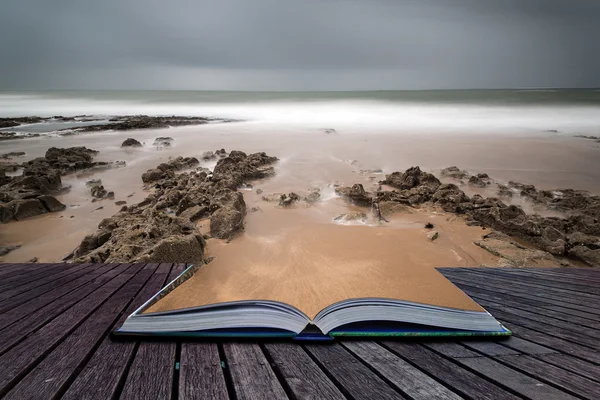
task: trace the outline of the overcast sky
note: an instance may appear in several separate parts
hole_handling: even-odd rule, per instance
[[[562,87],[600,87],[600,0],[192,0],[0,0],[0,89],[179,89],[242,90],[332,90]]]

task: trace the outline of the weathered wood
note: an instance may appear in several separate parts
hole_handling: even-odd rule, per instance
[[[143,342],[140,346],[130,369],[122,392],[120,397],[124,399],[171,399],[173,376],[175,369],[175,348],[172,343],[164,342]]]
[[[558,312],[549,311],[545,312],[535,308],[531,308],[534,312],[527,311],[523,307],[517,308],[512,305],[505,305],[501,303],[487,300],[483,298],[484,296],[478,295],[473,297],[478,303],[490,311],[491,310],[503,311],[504,312],[514,314],[527,319],[544,323],[551,324],[554,326],[586,335],[596,339],[600,338],[600,331],[597,324],[584,322],[585,324],[576,323],[568,320],[568,315],[566,316]]]
[[[103,339],[102,343],[77,377],[64,395],[63,399],[81,400],[86,399],[92,400],[113,399],[118,393],[120,384],[125,382],[125,374],[129,366],[129,361],[133,359],[134,352],[138,345],[135,341],[115,341],[108,335]],[[152,296],[162,288],[165,282],[166,274],[158,274],[154,273],[133,300],[111,329],[112,330],[120,326],[126,318]],[[150,270],[158,264],[149,264],[143,270],[147,270],[150,265]]]
[[[523,356],[507,356],[499,358],[503,362],[530,375],[582,397],[589,399],[597,399],[600,392],[600,383],[591,380],[566,370],[544,362],[531,356],[521,355]]]
[[[502,345],[514,349],[521,353],[531,355],[546,354],[559,353],[555,350],[538,344],[515,336],[511,336],[511,337],[499,343]]]
[[[58,288],[31,299],[25,303],[10,310],[3,313],[0,322],[0,331],[7,326],[18,320],[23,320],[31,314],[41,308],[45,308],[45,306],[80,288],[85,289],[92,286],[96,278],[109,270],[115,268],[115,264],[105,264],[100,268],[98,268],[91,272],[79,278],[72,281],[68,285],[64,285]]]
[[[384,341],[383,344],[395,353],[428,374],[464,396],[473,399],[487,399],[491,400],[500,399],[517,399],[518,397],[498,386],[480,377],[469,371],[459,367],[454,363],[445,359],[439,355],[419,344],[413,343],[407,343],[392,341]],[[475,356],[473,359],[480,358]]]
[[[600,289],[594,287],[589,285],[583,285],[580,283],[572,283],[565,279],[560,280],[548,275],[538,277],[516,271],[504,271],[501,269],[490,269],[484,270],[478,269],[469,272],[474,273],[479,273],[486,277],[491,276],[489,275],[504,279],[515,280],[520,283],[552,288],[555,289],[568,290],[582,296],[586,297],[587,294],[596,296],[600,295]]]
[[[145,399],[150,395],[155,397],[154,393],[160,393],[155,398],[171,399],[173,376],[175,369],[176,343],[172,342],[161,342],[155,343],[147,341],[142,341],[139,346],[126,380],[122,395],[123,399],[136,398]],[[173,264],[169,263],[160,263],[155,273],[165,276],[167,282],[178,274],[171,272]]]
[[[10,299],[17,295],[35,288],[55,281],[62,277],[71,275],[84,268],[81,264],[62,265],[59,267],[48,267],[49,269],[53,269],[54,273],[48,274],[42,273],[37,277],[33,279],[27,275],[18,281],[14,281],[15,278],[10,277],[2,281],[0,289],[2,291],[0,294],[0,300]]]
[[[572,355],[582,359],[596,363],[600,363],[600,353],[589,348],[554,336],[549,335],[543,331],[539,331],[525,327],[515,323],[511,323],[500,319],[499,320],[504,324],[516,335],[520,338],[523,338],[530,341],[547,347],[563,353]]]
[[[95,290],[99,288],[111,280],[116,275],[107,273],[93,280],[94,281],[64,296],[52,303],[40,309],[29,315],[25,315],[19,319],[17,315],[12,312],[18,310],[18,308],[11,310],[6,319],[10,321],[17,317],[17,322],[7,328],[0,331],[0,355],[17,343],[24,339],[30,334],[69,308],[89,295]],[[126,269],[125,266],[120,266],[109,271],[117,274]],[[30,303],[25,303],[24,306],[28,305]],[[20,333],[15,336],[15,332]],[[32,301],[33,305],[36,302]]]
[[[285,382],[296,399],[343,399],[345,398],[332,381],[327,376],[299,345],[295,343],[274,343],[265,345],[266,350],[273,362],[274,367]]]
[[[515,355],[521,354],[519,352],[507,347],[501,345],[502,341],[498,343],[485,340],[475,340],[471,341],[466,341],[460,342],[467,348],[475,350],[488,356]]]
[[[374,398],[383,399],[391,399],[406,398],[394,389],[346,350],[340,344],[333,344],[331,345],[307,345],[306,349],[330,375],[338,385],[341,388],[353,399],[370,399]]]
[[[226,367],[230,374],[234,387],[236,398],[240,400],[265,399],[286,399],[288,398],[283,388],[265,357],[259,345],[246,343],[224,343],[223,347],[226,360]]]
[[[180,364],[179,397],[180,400],[210,399],[222,400],[229,399],[217,344],[213,343],[195,343],[182,343]]]
[[[522,326],[537,330],[551,336],[553,336],[568,340],[581,345],[587,346],[592,349],[596,349],[598,346],[598,340],[592,337],[577,332],[577,331],[560,327],[553,324],[552,320],[548,320],[547,322],[542,322],[519,316],[519,315],[502,311],[488,306],[488,310],[497,318],[516,323]]]
[[[512,296],[499,294],[489,291],[473,289],[469,288],[468,291],[471,297],[475,299],[482,299],[494,302],[504,306],[510,306],[511,308],[534,312],[543,315],[557,318],[577,324],[594,328],[600,328],[600,323],[594,318],[595,316],[588,313],[563,307],[553,306],[543,302],[524,299],[517,300]]]
[[[447,357],[452,358],[460,358],[479,357],[482,355],[469,349],[456,342],[430,341],[421,342],[421,344],[428,348],[436,351],[442,354]]]
[[[537,282],[527,282],[525,278],[524,280],[503,276],[492,272],[484,274],[476,271],[467,273],[467,279],[478,280],[483,283],[493,283],[507,286],[509,285],[512,290],[517,289],[525,291],[541,291],[558,295],[567,296],[572,299],[583,300],[587,299],[596,302],[600,301],[600,297],[599,295],[580,292],[569,289],[561,288],[558,284],[554,285],[547,284],[543,281]]]
[[[575,397],[533,378],[486,357],[480,358],[466,358],[456,360],[461,364],[470,368],[480,374],[500,385],[507,387],[521,395],[529,399],[550,400],[562,400],[575,399]],[[506,356],[509,357],[521,357],[519,356]]]
[[[43,294],[61,286],[67,284],[91,271],[85,269],[91,264],[83,264],[72,267],[72,269],[66,269],[60,273],[54,275],[54,277],[45,282],[41,280],[31,285],[33,286],[24,285],[12,290],[7,290],[3,292],[4,298],[0,303],[0,312],[3,312]]]
[[[589,307],[586,302],[566,296],[558,295],[544,291],[540,291],[530,290],[522,291],[518,289],[508,289],[511,285],[496,285],[489,282],[479,281],[479,282],[463,279],[454,275],[447,276],[453,283],[464,291],[468,292],[473,289],[487,291],[499,294],[539,301],[546,303],[565,307],[582,311],[594,315],[600,315],[600,310]]]
[[[511,276],[523,276],[543,281],[562,282],[580,285],[589,288],[594,286],[590,286],[590,282],[600,282],[600,274],[597,275],[597,279],[590,277],[579,277],[572,273],[566,274],[556,274],[550,271],[537,271],[533,269],[502,269],[502,272]]]
[[[50,351],[74,330],[88,316],[96,310],[99,306],[128,281],[135,276],[139,269],[135,268],[130,268],[125,272],[119,275],[89,296],[72,307],[32,334],[0,357],[0,395],[17,382],[22,375],[32,368]]]
[[[65,265],[63,264],[39,263],[32,264],[13,264],[6,268],[1,271],[3,273],[0,275],[2,278],[2,285],[4,286],[5,283],[4,278],[22,278],[27,276],[29,277],[35,276],[42,272],[36,272],[36,271],[59,265]],[[19,279],[11,281],[16,283]]]
[[[565,354],[558,354],[549,354],[539,355],[537,358],[543,361],[554,365],[563,369],[565,369],[595,381],[600,382],[600,366]]]
[[[66,385],[69,379],[82,364],[95,347],[102,339],[119,315],[152,274],[148,271],[141,271],[135,275],[90,316],[58,346],[52,351],[26,376],[6,395],[5,399],[37,399],[41,397],[54,398],[66,389]]]
[[[343,345],[364,362],[368,364],[398,389],[412,398],[416,400],[423,399],[461,399],[461,397],[402,359],[382,347],[374,342],[359,341],[345,342]]]
[[[0,282],[0,290],[4,290],[9,287],[15,289],[25,285],[30,285],[39,281],[45,282],[57,273],[63,272],[65,268],[70,268],[77,265],[69,264],[44,264],[44,267],[31,272],[27,272],[21,271],[13,275],[9,275]]]

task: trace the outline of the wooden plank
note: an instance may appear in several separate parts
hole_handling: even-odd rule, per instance
[[[374,342],[360,341],[352,341],[343,343],[345,347],[383,376],[398,389],[415,400],[436,399],[450,399],[454,400],[461,399],[461,397],[407,362],[390,352]]]
[[[492,307],[488,307],[488,311],[497,318],[516,323],[522,326],[531,328],[552,336],[558,337],[567,340],[586,346],[592,349],[598,349],[598,340],[585,334],[578,333],[576,330],[566,329],[553,324],[552,320],[549,319],[547,322],[543,322],[519,316],[519,315],[502,311]]]
[[[172,394],[173,377],[175,369],[176,355],[176,342],[151,342],[144,339],[140,344],[129,371],[121,397],[127,399],[144,399],[151,396],[157,399],[170,399]],[[178,275],[176,272],[171,273],[173,263],[161,263],[158,267],[157,272],[167,277],[166,282]]]
[[[301,347],[295,343],[274,343],[264,345],[266,351],[273,363],[276,371],[279,371],[279,376],[285,383],[296,399],[345,399],[344,395],[340,392],[336,386]]]
[[[566,330],[570,330],[596,339],[600,338],[600,331],[595,323],[586,323],[586,325],[580,324],[566,320],[566,317],[561,313],[552,311],[544,312],[534,308],[535,312],[526,311],[525,309],[508,306],[498,302],[490,301],[484,298],[484,296],[478,295],[473,297],[479,304],[485,307],[488,311],[493,310],[501,311],[512,314],[535,321],[549,324]]]
[[[506,347],[514,349],[521,353],[531,355],[546,354],[559,353],[555,350],[524,339],[516,336],[512,336],[506,340],[503,340],[500,344]]]
[[[2,280],[0,284],[0,290],[5,290],[8,288],[16,288],[24,285],[28,285],[40,281],[44,282],[51,278],[54,274],[62,272],[65,268],[69,268],[75,266],[74,264],[66,264],[45,264],[45,267],[36,270],[32,272],[28,271],[24,271],[10,276]]]
[[[486,357],[479,358],[466,358],[456,360],[461,364],[468,367],[479,374],[484,376],[500,385],[507,387],[521,395],[527,398],[537,400],[560,400],[577,399],[563,391],[524,374]],[[506,356],[509,357],[521,357],[519,356]]]
[[[217,344],[213,343],[186,343],[182,343],[180,367],[179,392],[179,400],[208,399],[224,400],[229,398],[220,358]]]
[[[497,277],[505,279],[514,280],[520,283],[525,284],[537,285],[545,287],[554,288],[571,291],[583,295],[587,294],[596,296],[600,295],[600,290],[596,287],[579,283],[571,283],[566,279],[556,279],[549,275],[545,275],[533,276],[512,270],[512,272],[494,268],[483,270],[480,269],[469,271],[471,273],[479,273],[486,277],[491,275]]]
[[[267,399],[286,399],[288,398],[284,390],[258,344],[242,343],[224,343],[223,346],[226,362],[226,368],[228,369],[235,391],[235,395],[238,400]]]
[[[122,392],[120,397],[124,399],[171,399],[172,392],[173,376],[175,368],[175,346],[167,342],[147,342],[145,341],[141,343],[133,363],[130,369]]]
[[[95,400],[116,398],[126,378],[126,372],[138,346],[138,342],[131,340],[117,341],[107,336],[77,377],[64,395],[62,399],[84,399]],[[159,274],[155,272],[110,330],[113,330],[121,325],[128,316],[162,288],[167,278],[167,274]],[[148,264],[143,270],[157,268],[159,264]]]
[[[600,383],[600,366],[571,356],[566,354],[545,354],[543,355],[539,355],[537,358],[545,362],[570,371]]]
[[[519,279],[502,276],[493,272],[490,272],[483,274],[477,271],[469,271],[466,277],[470,280],[479,281],[485,285],[491,283],[503,285],[510,285],[511,290],[518,289],[522,291],[536,291],[550,293],[557,295],[567,296],[572,299],[581,300],[587,300],[595,302],[600,302],[600,296],[562,288],[557,285],[550,286],[546,284],[522,281]],[[461,271],[468,271],[465,269]]]
[[[0,303],[0,312],[3,312],[54,289],[70,282],[92,271],[92,269],[85,271],[92,264],[81,264],[65,270],[46,281],[40,280],[32,284],[31,286],[25,285],[12,289],[8,289],[2,293],[4,298]]]
[[[91,272],[63,286],[32,299],[25,303],[2,314],[2,318],[0,321],[0,331],[14,322],[18,320],[23,320],[31,314],[66,295],[84,286],[91,286],[91,284],[97,277],[101,276],[106,272],[116,267],[119,264],[106,264]]]
[[[447,357],[452,358],[462,358],[477,357],[481,357],[480,354],[468,349],[460,344],[456,342],[425,341],[426,342],[419,342],[423,345],[428,348],[436,351],[442,354]]]
[[[40,263],[30,264],[23,263],[19,264],[13,264],[9,267],[4,269],[1,276],[4,283],[4,278],[14,278],[28,276],[26,275],[34,276],[36,272],[41,269],[46,268],[56,264],[50,263]]]
[[[546,363],[531,356],[521,355],[523,356],[507,356],[499,358],[502,362],[527,373],[539,379],[561,388],[579,396],[589,399],[597,399],[600,392],[600,383],[591,380],[553,365]]]
[[[506,284],[498,285],[488,282],[476,282],[459,278],[454,275],[449,275],[448,278],[457,286],[466,292],[472,289],[483,291],[487,291],[522,298],[539,301],[554,305],[558,305],[595,315],[600,315],[600,310],[595,309],[586,305],[589,302],[565,296],[558,295],[542,291],[529,290],[525,291],[512,288],[508,291],[507,287],[512,287]]]
[[[127,265],[124,264],[109,271],[97,278],[92,282],[74,291],[52,303],[40,309],[35,312],[20,319],[15,323],[0,331],[0,355],[15,345],[26,338],[30,333],[35,331],[48,322],[89,295],[95,290],[101,287],[120,273],[127,269]]]
[[[572,273],[566,274],[556,274],[549,271],[538,271],[532,268],[517,269],[519,270],[511,269],[502,269],[502,272],[515,276],[524,276],[535,279],[543,280],[547,280],[555,282],[564,282],[588,287],[593,287],[593,283],[600,283],[600,274],[598,275],[598,279],[587,277],[580,277]]]
[[[518,399],[518,397],[497,385],[461,367],[419,344],[393,341],[385,341],[381,343],[393,352],[452,389],[465,397],[473,399],[487,399],[491,400],[500,399]]]
[[[64,392],[70,379],[81,367],[84,362],[93,352],[97,345],[107,333],[120,314],[152,275],[152,271],[142,270],[136,274],[85,320],[52,351],[6,395],[5,400],[20,399],[57,398]]]
[[[513,349],[508,347],[502,346],[503,341],[497,342],[499,343],[494,342],[479,340],[473,340],[471,341],[466,341],[460,342],[467,348],[475,350],[488,356],[516,355],[521,354]]]
[[[600,363],[600,353],[592,350],[588,347],[583,346],[560,338],[548,335],[544,332],[540,332],[523,326],[500,319],[500,321],[508,327],[513,333],[519,337],[527,340],[570,355],[595,363]]]
[[[470,286],[467,290],[472,298],[477,299],[479,298],[491,301],[504,305],[527,311],[532,311],[540,314],[558,318],[578,324],[595,328],[599,328],[600,324],[597,320],[598,316],[581,311],[575,310],[560,306],[554,306],[548,303],[520,298],[506,294],[500,294],[490,291],[475,289]]]
[[[339,344],[334,344],[330,345],[307,345],[306,349],[329,375],[343,392],[350,397],[354,399],[370,399],[374,398],[383,399],[391,399],[406,398],[394,389]]]
[[[0,357],[0,396],[13,385],[28,371],[32,368],[50,351],[74,330],[82,322],[114,293],[136,274],[141,266],[130,268],[125,272],[117,276],[87,297],[32,334]]]

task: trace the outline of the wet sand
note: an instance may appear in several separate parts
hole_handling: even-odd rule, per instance
[[[202,152],[220,148],[241,150],[247,152],[264,151],[281,159],[275,166],[277,175],[268,181],[255,183],[254,188],[261,188],[265,194],[276,192],[307,193],[310,187],[321,187],[322,201],[306,209],[282,210],[264,202],[252,191],[243,192],[249,209],[257,205],[263,210],[247,215],[246,233],[226,245],[210,239],[208,252],[223,260],[228,253],[247,256],[260,252],[255,238],[270,235],[284,241],[286,227],[302,226],[319,238],[320,227],[335,224],[333,218],[354,208],[334,195],[332,184],[364,183],[366,190],[372,190],[383,174],[361,173],[361,169],[382,169],[385,174],[416,165],[439,176],[439,170],[452,164],[476,173],[486,172],[500,183],[512,180],[535,185],[542,189],[571,188],[600,193],[600,149],[595,142],[549,133],[515,132],[510,134],[430,133],[342,131],[337,134],[325,134],[322,130],[296,129],[255,122],[197,126],[157,130],[84,134],[70,137],[29,139],[0,143],[0,152],[25,151],[28,156],[13,160],[19,162],[43,155],[49,147],[85,146],[101,151],[96,160],[125,160],[128,167],[79,176],[63,176],[63,184],[72,186],[71,192],[57,198],[68,206],[65,211],[0,225],[0,244],[22,244],[21,248],[3,257],[1,262],[24,262],[36,256],[40,262],[56,262],[75,248],[86,234],[93,232],[100,221],[118,211],[115,201],[139,202],[148,194],[142,191],[141,174],[172,156],[199,156]],[[419,240],[424,246],[422,251],[411,251],[405,262],[427,268],[438,266],[495,265],[494,257],[471,243],[482,234],[481,228],[462,229],[464,222],[444,222],[449,216],[418,213],[397,215],[392,223],[382,231],[405,236],[402,240]],[[115,192],[115,199],[92,202],[84,181],[101,178],[106,189]],[[436,229],[440,230],[440,238],[431,244],[424,235],[421,222],[437,218]],[[175,139],[171,148],[157,150],[151,146],[157,136],[170,136]],[[142,149],[121,149],[120,144],[127,137],[133,137],[147,144]],[[462,187],[469,195],[478,190]],[[514,203],[528,205],[515,197]],[[203,165],[212,169],[214,163]]]

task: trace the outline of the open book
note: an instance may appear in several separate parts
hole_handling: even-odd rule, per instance
[[[208,265],[190,267],[132,314],[114,334],[123,335],[225,337],[290,337],[300,339],[330,339],[337,336],[482,336],[511,334],[495,318],[433,268],[416,268],[403,266],[402,260],[390,253],[395,239],[379,236],[372,246],[358,246],[333,254],[335,247],[334,239],[318,243],[309,235],[296,234],[285,248],[275,246],[266,254],[260,254],[260,246],[247,242],[249,248],[242,258],[229,248]],[[377,230],[356,230],[345,227],[340,230],[332,229],[333,237],[343,240],[355,240],[350,235],[359,235],[364,238]]]

